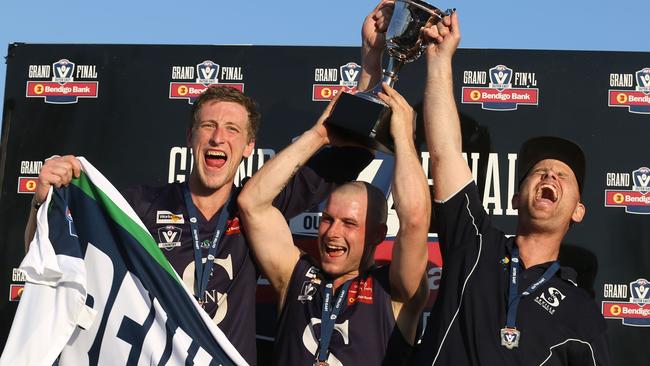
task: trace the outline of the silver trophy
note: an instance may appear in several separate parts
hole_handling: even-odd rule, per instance
[[[381,83],[385,82],[392,87],[398,78],[397,74],[403,65],[417,59],[426,48],[427,44],[422,39],[421,28],[436,25],[443,17],[451,14],[453,10],[442,11],[432,5],[420,0],[396,0],[393,14],[386,33],[386,46],[389,57],[388,63],[381,80],[373,89],[367,91],[354,94],[343,93],[339,99],[326,123],[335,128],[339,133],[361,142],[372,148],[389,153],[394,152],[394,145],[390,132],[391,109],[376,95],[382,91]]]

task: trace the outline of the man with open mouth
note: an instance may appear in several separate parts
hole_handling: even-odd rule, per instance
[[[398,365],[407,362],[411,347],[416,339],[416,328],[428,295],[428,288],[425,273],[428,259],[427,242],[430,213],[430,198],[427,181],[417,155],[413,139],[413,110],[395,90],[384,83],[384,92],[378,95],[392,108],[391,134],[395,142],[395,163],[392,192],[400,227],[393,244],[391,265],[378,267],[373,263],[376,246],[383,242],[386,234],[387,203],[381,190],[365,182],[354,182],[343,185],[332,192],[323,211],[318,231],[319,259],[309,258],[294,245],[289,228],[282,215],[272,204],[274,198],[299,167],[317,150],[333,138],[323,124],[332,108],[332,102],[314,127],[273,158],[246,183],[238,199],[244,231],[263,271],[278,295],[280,313],[273,361],[274,365],[382,365]]]
[[[560,266],[558,259],[561,242],[572,224],[581,222],[586,212],[581,196],[585,175],[585,155],[575,143],[559,137],[537,137],[524,142],[518,156],[519,190],[512,198],[512,207],[518,210],[516,236],[510,237],[493,227],[491,221],[484,208],[467,162],[463,159],[460,122],[453,93],[452,57],[460,41],[459,16],[455,13],[435,26],[423,31],[433,43],[426,52],[428,74],[423,103],[426,139],[431,158],[431,170],[435,192],[434,205],[444,266],[439,293],[413,364],[422,365],[604,365],[610,364],[606,335],[606,324],[596,304],[586,291],[576,286],[576,272],[569,268]]]

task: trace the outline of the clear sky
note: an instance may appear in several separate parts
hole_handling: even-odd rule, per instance
[[[355,0],[217,1],[203,2],[131,0],[92,1],[70,0],[62,2],[35,0],[5,0],[0,3],[0,54],[6,57],[8,44],[12,42],[41,43],[124,44],[216,44],[357,46],[360,42],[360,27],[364,18],[377,3],[373,0]],[[467,48],[588,50],[631,51],[650,51],[650,21],[648,15],[649,0],[628,0],[614,1],[592,0],[539,1],[527,0],[441,0],[430,3],[442,9],[455,7],[459,11],[463,38],[460,47]],[[0,64],[0,95],[4,101],[6,64]]]

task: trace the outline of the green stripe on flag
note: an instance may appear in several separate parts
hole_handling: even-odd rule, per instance
[[[178,277],[176,275],[174,270],[148,231],[146,231],[121,210],[104,192],[92,183],[85,172],[81,172],[80,177],[73,179],[71,183],[81,189],[87,195],[98,203],[109,215],[114,221],[135,238],[160,266],[164,269],[179,283]]]

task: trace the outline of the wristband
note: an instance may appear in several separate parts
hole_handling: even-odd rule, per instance
[[[32,205],[33,209],[37,211],[41,206],[44,203],[42,202],[38,202],[35,197],[32,201]]]

